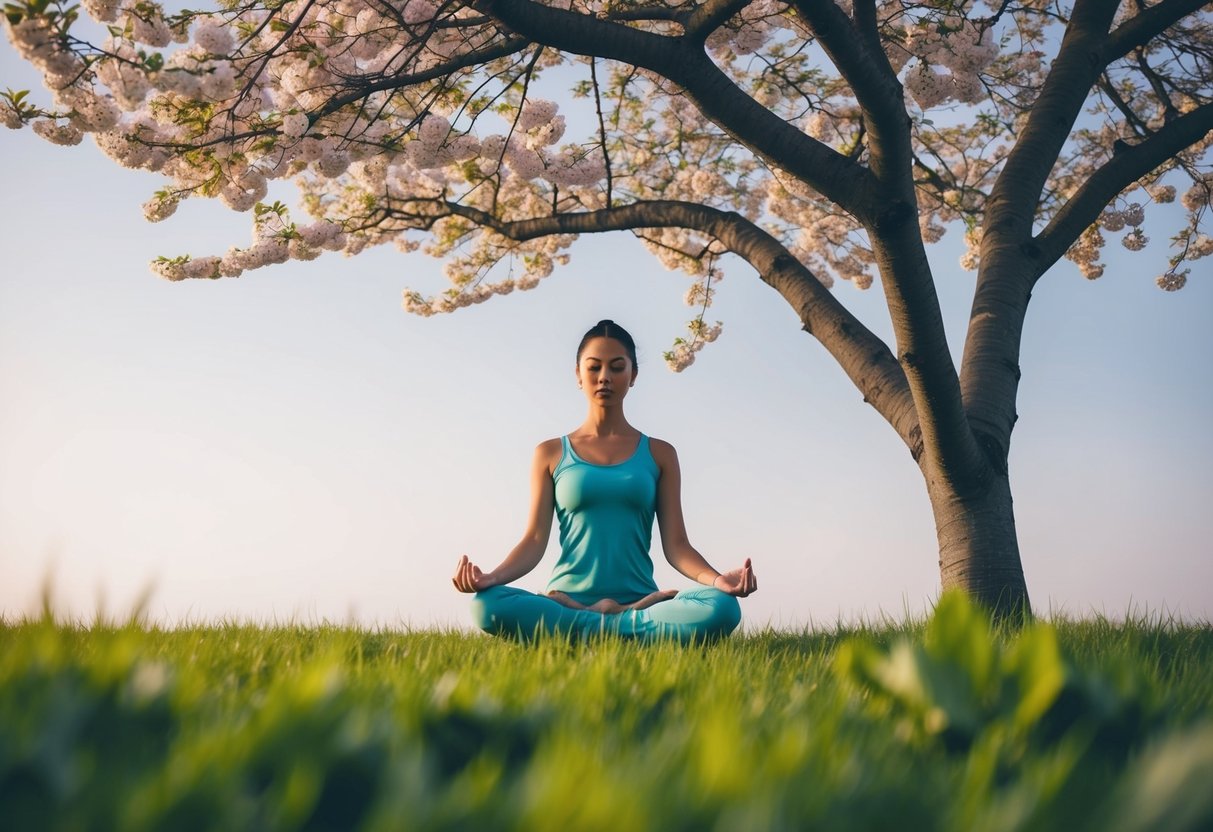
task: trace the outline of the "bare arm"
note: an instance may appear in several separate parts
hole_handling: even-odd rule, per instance
[[[662,546],[667,560],[674,568],[687,577],[699,583],[711,585],[719,572],[715,570],[689,541],[681,504],[681,476],[677,454],[672,445],[661,440],[651,439],[650,444],[652,454],[660,469],[657,499],[657,516]]]
[[[552,439],[542,443],[536,448],[531,467],[530,480],[530,505],[526,530],[522,538],[497,568],[485,574],[463,554],[460,559],[453,582],[458,591],[475,592],[494,586],[508,584],[526,575],[538,565],[546,549],[550,535],[554,505],[552,471],[560,456],[560,440]]]
[[[757,584],[749,558],[741,568],[722,574],[712,567],[689,541],[681,504],[681,477],[677,454],[672,445],[661,440],[651,439],[650,444],[652,454],[660,469],[657,500],[657,515],[662,545],[667,561],[682,574],[698,583],[713,586],[732,595],[745,596],[756,590]]]

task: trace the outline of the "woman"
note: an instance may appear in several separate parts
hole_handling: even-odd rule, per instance
[[[622,405],[638,374],[633,338],[613,321],[603,320],[585,334],[577,351],[576,376],[590,407],[586,421],[571,434],[542,442],[536,449],[531,472],[531,502],[526,534],[497,568],[487,574],[463,555],[452,582],[460,592],[476,593],[473,606],[478,625],[490,633],[530,638],[541,632],[557,632],[583,637],[602,632],[646,640],[670,637],[686,643],[728,635],[741,621],[737,597],[747,596],[758,588],[751,563],[722,574],[713,569],[688,540],[680,501],[680,475],[676,451],[669,443],[645,436],[627,422]],[[544,596],[507,585],[536,568],[548,543],[554,510],[559,521],[561,553]],[[649,551],[654,514],[658,520],[663,550],[672,567],[703,586],[690,591],[658,590]]]

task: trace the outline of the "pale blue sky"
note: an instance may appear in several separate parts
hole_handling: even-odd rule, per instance
[[[531,293],[516,293],[449,316],[420,320],[399,309],[401,289],[441,290],[440,262],[391,250],[271,267],[232,280],[170,284],[145,267],[155,254],[215,254],[249,239],[249,217],[197,200],[160,225],[144,223],[139,206],[160,184],[157,176],[120,170],[92,147],[54,148],[27,131],[0,131],[5,184],[0,193],[0,615],[33,610],[48,574],[63,610],[90,617],[99,596],[117,613],[154,584],[150,614],[164,621],[292,618],[422,626],[466,623],[466,600],[448,582],[460,552],[491,569],[523,532],[530,453],[538,441],[573,429],[585,414],[573,377],[573,350],[584,329],[608,316],[630,328],[640,347],[641,375],[628,407],[634,425],[677,446],[685,473],[684,502],[692,542],[721,570],[753,557],[761,590],[742,604],[748,626],[801,624],[922,609],[939,591],[935,535],[921,478],[904,448],[777,296],[744,267],[732,263],[713,310],[726,332],[681,376],[667,372],[660,357],[692,313],[681,301],[689,279],[663,270],[628,234],[582,239],[571,262]],[[1213,619],[1213,444],[1208,427],[1213,410],[1213,289],[1208,262],[1196,263],[1187,289],[1168,295],[1154,286],[1173,227],[1153,212],[1146,232],[1159,243],[1140,255],[1112,248],[1107,276],[1092,285],[1064,262],[1039,284],[1029,312],[1012,465],[1020,539],[1030,592],[1037,609],[1120,615],[1132,607]],[[957,231],[932,250],[954,354],[963,342],[973,277],[957,267]],[[834,291],[880,334],[890,330],[878,285],[864,294],[843,283]],[[6,43],[0,47],[0,87],[37,85]],[[541,589],[555,558],[555,532],[548,557],[521,585]],[[654,548],[660,585],[684,587]]]

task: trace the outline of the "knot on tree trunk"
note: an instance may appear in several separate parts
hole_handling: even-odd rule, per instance
[[[1006,477],[1008,473],[1008,450],[995,436],[987,432],[974,431],[974,436],[988,463],[993,472],[999,476]]]
[[[916,206],[910,202],[903,200],[896,200],[885,204],[876,211],[872,224],[873,228],[878,232],[890,232],[912,221],[917,227],[918,219],[918,211]]]

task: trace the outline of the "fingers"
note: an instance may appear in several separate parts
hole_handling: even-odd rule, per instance
[[[738,590],[738,596],[745,597],[757,590],[757,579],[752,567],[752,562],[750,558],[746,558],[743,567],[739,570],[740,576]]]
[[[477,566],[471,563],[466,554],[460,557],[452,582],[458,591],[473,593],[477,591],[477,579],[482,574]]]

